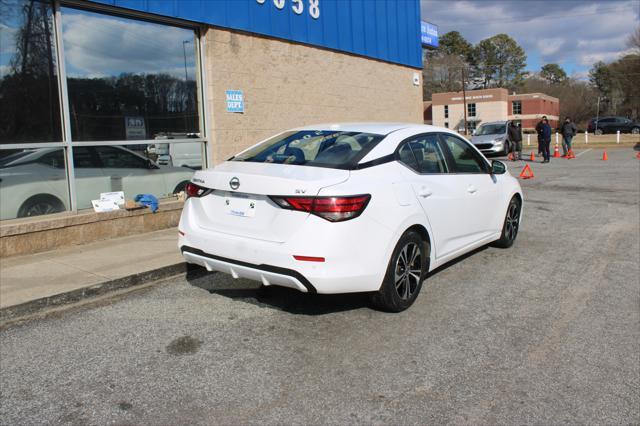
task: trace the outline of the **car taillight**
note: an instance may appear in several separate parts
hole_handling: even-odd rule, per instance
[[[191,182],[188,182],[185,188],[185,192],[188,198],[189,197],[195,197],[197,198],[206,195],[211,192],[211,190],[207,188],[202,187]]]
[[[325,196],[319,197],[293,197],[273,196],[269,197],[282,208],[292,210],[308,212],[315,215],[332,222],[344,221],[358,217],[364,210],[370,200],[371,196],[367,194],[366,195],[329,197]]]

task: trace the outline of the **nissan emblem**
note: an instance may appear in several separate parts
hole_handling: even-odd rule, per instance
[[[240,182],[238,178],[237,177],[233,177],[229,182],[231,189],[236,190],[240,187]]]

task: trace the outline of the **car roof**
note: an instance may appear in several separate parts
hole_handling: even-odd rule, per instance
[[[387,135],[395,131],[416,126],[421,126],[436,129],[441,129],[433,126],[419,125],[415,123],[399,122],[349,122],[345,123],[335,122],[333,123],[323,123],[305,126],[293,129],[302,131],[311,130],[326,130],[369,133],[374,134]]]
[[[499,121],[485,122],[480,124],[480,126],[484,125],[495,124],[506,124],[510,121],[507,120],[505,121]]]

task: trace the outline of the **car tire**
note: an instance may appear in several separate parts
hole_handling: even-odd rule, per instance
[[[493,245],[500,248],[508,248],[513,245],[517,236],[519,230],[521,206],[521,202],[515,195],[510,201],[507,209],[500,239],[494,242]]]
[[[640,134],[640,127],[634,127],[631,129],[631,133],[635,135]]]
[[[603,130],[601,129],[596,129],[594,132],[595,135],[601,135],[603,134]]]
[[[504,147],[503,155],[508,156],[510,152],[511,146],[510,148],[510,144],[507,140],[506,142],[505,140]]]
[[[395,247],[387,268],[383,282],[379,291],[371,295],[371,303],[376,308],[388,312],[400,312],[410,307],[416,299],[421,289],[422,283],[428,271],[430,247],[428,242],[424,241],[417,232],[411,230],[404,233]]]
[[[62,201],[53,195],[45,194],[40,194],[31,197],[24,202],[20,207],[18,211],[17,217],[20,218],[37,216],[62,212],[65,211],[65,207]]]

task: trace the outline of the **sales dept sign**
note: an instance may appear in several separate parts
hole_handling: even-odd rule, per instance
[[[243,91],[239,90],[226,90],[226,96],[227,112],[240,113],[244,113],[244,102]]]

